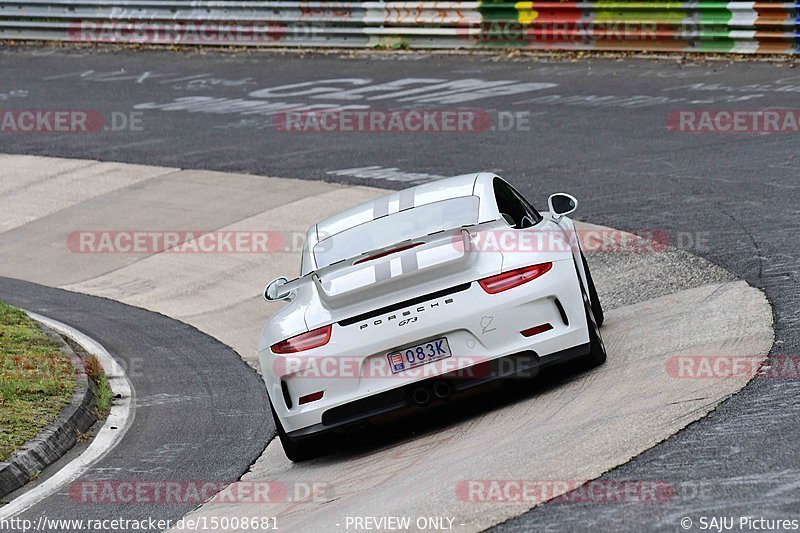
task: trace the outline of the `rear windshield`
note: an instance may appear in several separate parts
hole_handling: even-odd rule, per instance
[[[356,257],[364,253],[383,248],[411,239],[423,237],[434,232],[476,224],[478,220],[479,198],[475,196],[466,196],[436,202],[385,216],[338,233],[321,241],[314,247],[313,252],[318,269],[340,261]]]

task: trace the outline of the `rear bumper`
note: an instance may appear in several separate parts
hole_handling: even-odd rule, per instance
[[[574,264],[571,259],[554,262],[551,270],[534,281],[497,294],[489,294],[476,282],[467,283],[454,293],[427,295],[425,301],[402,302],[402,308],[369,310],[369,317],[341,320],[332,324],[331,341],[324,346],[295,355],[277,355],[266,349],[259,353],[264,378],[275,410],[288,434],[338,425],[349,420],[350,405],[370,405],[374,397],[391,398],[387,405],[377,405],[378,410],[405,406],[407,389],[429,380],[445,379],[446,374],[484,365],[495,360],[509,361],[523,353],[532,353],[543,360],[559,358],[558,354],[571,348],[584,346],[589,340],[583,301]],[[453,357],[397,373],[393,372],[387,355],[396,350],[445,337]],[[523,336],[522,331],[540,325],[550,325],[550,329],[532,336]],[[455,381],[454,388],[466,386],[470,379],[461,378]],[[300,400],[321,393],[321,397],[306,403]]]
[[[430,390],[436,382],[447,382],[454,394],[465,391],[474,387],[502,379],[534,377],[541,369],[550,366],[567,363],[588,354],[591,346],[587,343],[540,357],[535,352],[529,351],[513,354],[486,362],[469,369],[469,372],[455,371],[430,378],[329,409],[322,413],[322,422],[317,424],[287,433],[290,438],[303,438],[361,423],[374,417],[408,409],[417,405],[413,398],[413,392],[421,387]]]

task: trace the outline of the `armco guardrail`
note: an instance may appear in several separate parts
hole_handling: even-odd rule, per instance
[[[635,50],[756,53],[797,53],[799,3],[773,2],[580,2],[424,1],[420,2],[288,1],[104,0],[0,0],[0,39],[200,45],[440,48],[485,48]]]

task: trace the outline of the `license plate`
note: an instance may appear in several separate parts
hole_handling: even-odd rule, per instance
[[[394,374],[413,368],[450,357],[452,355],[446,338],[440,338],[417,345],[405,348],[399,351],[393,352],[387,355],[391,369]]]

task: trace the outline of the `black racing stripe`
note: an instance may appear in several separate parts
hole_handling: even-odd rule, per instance
[[[342,320],[337,323],[341,326],[348,326],[401,309],[422,303],[431,300],[468,290],[473,283],[470,282],[407,300],[348,318]]]

